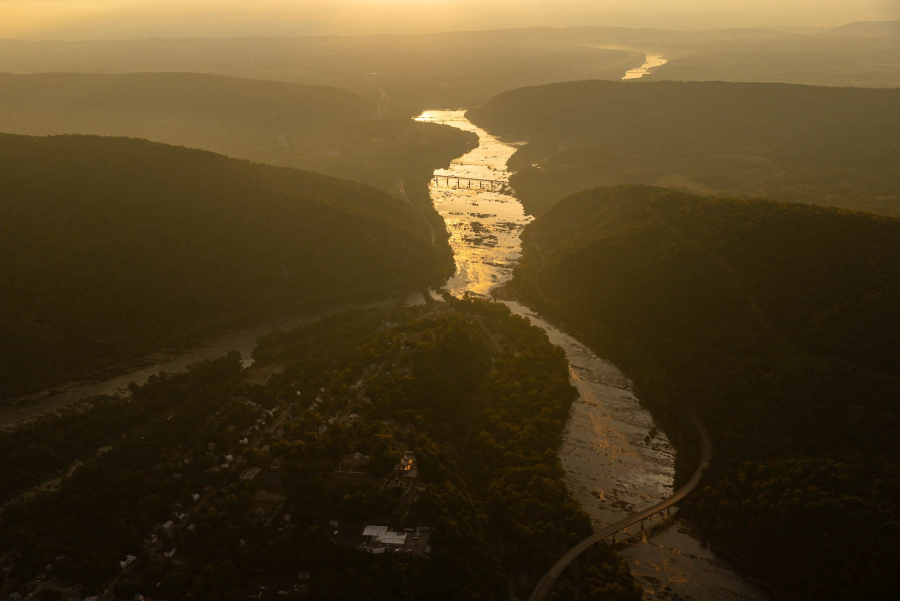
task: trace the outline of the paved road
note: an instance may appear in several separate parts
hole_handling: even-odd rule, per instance
[[[614,534],[621,530],[668,508],[685,498],[698,484],[704,471],[708,467],[712,452],[712,445],[708,432],[694,411],[687,407],[683,407],[689,416],[700,434],[702,447],[700,463],[690,480],[669,498],[646,509],[625,518],[588,537],[572,548],[548,571],[535,588],[528,601],[544,601],[555,584],[557,579],[567,566],[586,550],[601,540]]]
[[[388,94],[386,93],[384,89],[379,88],[378,92],[380,96],[378,110],[375,119],[380,121],[384,116],[389,106],[390,102]]]

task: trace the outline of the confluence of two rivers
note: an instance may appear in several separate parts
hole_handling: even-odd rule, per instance
[[[546,331],[551,341],[564,349],[570,364],[570,376],[581,397],[573,404],[559,452],[570,493],[584,506],[597,531],[673,494],[675,451],[662,431],[646,443],[646,438],[655,425],[650,414],[635,397],[631,383],[614,365],[601,359],[573,337],[557,329],[520,303],[505,301],[513,312],[526,317]],[[446,223],[457,266],[457,272],[445,285],[456,297],[470,291],[481,295],[508,281],[521,252],[520,232],[531,219],[516,198],[510,194],[478,188],[453,188],[442,183],[431,183],[430,194],[435,207]],[[688,598],[698,600],[769,600],[768,595],[738,574],[726,560],[722,559],[692,535],[686,523],[677,519],[665,526],[657,522],[646,526],[648,531],[621,553],[629,560],[632,572],[645,589],[645,598]],[[435,175],[508,181],[507,162],[516,149],[467,121],[464,110],[430,110],[416,118],[420,121],[444,124],[479,135],[479,146],[456,160],[446,169],[435,170]]]
[[[612,363],[602,360],[572,337],[549,324],[521,303],[505,302],[514,313],[524,316],[546,331],[551,341],[564,349],[570,364],[570,376],[581,397],[572,406],[559,451],[569,490],[591,516],[596,531],[672,495],[675,452],[664,432],[644,442],[655,423],[634,395],[631,383]],[[483,295],[508,280],[521,253],[520,232],[531,219],[514,195],[475,188],[452,188],[432,183],[430,191],[434,206],[446,222],[458,270],[445,286],[456,296],[469,291]],[[699,541],[683,521],[677,520],[663,527],[657,523],[621,553],[629,559],[632,572],[644,587],[646,599],[670,599],[768,601],[771,597],[736,572],[730,564]],[[93,395],[127,393],[128,382],[142,383],[152,374],[183,369],[191,363],[236,349],[248,358],[258,337],[273,330],[291,328],[340,309],[331,307],[317,314],[291,315],[248,329],[220,336],[189,352],[150,356],[139,369],[130,365],[117,374],[63,386],[58,394],[34,394],[0,410],[0,429],[11,429],[45,413],[71,410]],[[479,135],[479,146],[453,162],[449,168],[436,170],[434,174],[507,181],[506,163],[516,149],[467,121],[464,110],[437,110],[424,112],[417,120],[449,125]],[[650,58],[643,67],[630,71],[625,79],[638,78],[665,60],[651,64]],[[373,301],[366,306],[381,306],[395,301]]]

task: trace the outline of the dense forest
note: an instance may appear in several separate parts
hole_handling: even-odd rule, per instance
[[[243,370],[237,354],[193,366],[184,373],[155,375],[143,386],[133,386],[130,407],[108,400],[85,415],[117,407],[126,420],[77,416],[49,418],[18,432],[0,434],[0,457],[4,462],[20,458],[19,449],[40,432],[77,426],[93,436],[102,455],[50,437],[35,452],[85,462],[57,491],[8,505],[0,515],[0,556],[12,556],[10,581],[26,582],[51,563],[56,582],[94,595],[110,586],[119,598],[142,594],[189,601],[240,600],[267,589],[269,598],[287,598],[352,599],[508,599],[511,593],[524,597],[562,551],[591,532],[589,518],[569,496],[556,452],[575,391],[569,382],[565,354],[540,330],[497,303],[450,299],[437,307],[347,313],[261,339],[252,368]],[[609,547],[600,546],[562,580],[555,599],[640,600],[641,594],[624,564]],[[400,532],[431,531],[427,554],[408,552],[367,553],[357,547],[366,523],[386,524]],[[417,457],[416,484],[405,491],[393,485],[392,467],[410,451]],[[352,477],[334,471],[353,452],[367,457],[368,465]],[[238,477],[254,465],[262,472],[249,482]],[[128,553],[138,558],[133,569],[118,567]]]
[[[692,470],[690,428],[679,418],[675,403],[683,402],[695,407],[713,436],[714,455],[701,487],[686,500],[685,510],[706,536],[740,554],[750,569],[792,599],[869,599],[890,597],[894,550],[900,545],[900,461],[900,405],[900,355],[896,346],[900,330],[900,219],[828,208],[760,200],[710,199],[654,187],[627,186],[587,190],[562,200],[524,230],[524,258],[514,275],[513,288],[566,325],[632,376],[642,399],[668,427],[679,446],[680,478]]]
[[[887,214],[900,214],[900,178],[900,89],[829,88],[778,84],[703,82],[620,82],[586,81],[519,89],[503,93],[467,115],[473,122],[505,137],[529,141],[510,161],[513,187],[531,214],[538,214],[566,195],[597,185],[652,184],[694,193],[761,198],[835,206]]]
[[[281,307],[334,292],[440,280],[453,270],[449,250],[434,239],[421,214],[401,199],[369,187],[297,170],[253,164],[209,153],[129,139],[71,136],[40,138],[0,134],[0,209],[0,281],[0,397],[32,389],[190,337],[192,329],[204,323]]]

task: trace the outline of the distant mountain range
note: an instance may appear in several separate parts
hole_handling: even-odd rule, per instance
[[[900,39],[900,21],[872,21],[870,22],[857,22],[833,29],[824,34],[828,36],[845,37],[893,38]]]
[[[340,88],[270,81],[252,80],[196,73],[141,73],[121,74],[49,73],[22,75],[0,73],[0,108],[4,128],[17,127],[36,133],[55,133],[60,127],[77,128],[79,133],[118,134],[141,132],[148,135],[170,135],[177,128],[186,129],[182,139],[190,141],[191,133],[210,129],[209,135],[220,139],[248,135],[276,137],[284,133],[293,134],[371,119],[377,114],[375,104]]]

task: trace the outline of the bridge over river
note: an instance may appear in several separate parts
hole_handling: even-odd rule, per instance
[[[436,186],[441,186],[442,182],[446,187],[461,188],[470,188],[490,190],[504,190],[509,184],[508,180],[497,179],[499,180],[468,177],[452,175],[444,176],[436,175],[432,178]]]
[[[614,535],[618,532],[628,527],[665,511],[686,497],[698,484],[704,471],[708,467],[712,452],[712,445],[708,432],[693,409],[685,406],[684,409],[694,424],[701,437],[701,457],[698,467],[689,481],[670,497],[648,508],[633,514],[619,521],[588,537],[567,551],[541,579],[529,597],[529,601],[545,601],[557,580],[566,567],[576,559],[586,550],[601,540]]]

